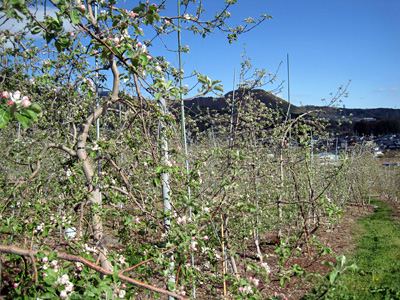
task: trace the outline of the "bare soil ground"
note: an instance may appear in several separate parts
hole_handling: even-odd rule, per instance
[[[327,255],[321,257],[313,260],[308,259],[305,249],[303,249],[302,257],[296,257],[288,261],[287,265],[292,265],[297,264],[308,271],[308,273],[317,273],[323,275],[328,274],[330,270],[328,266],[320,264],[322,261],[327,260],[335,263],[335,257],[341,254],[345,255],[350,253],[355,250],[355,245],[354,241],[356,237],[354,233],[357,219],[372,214],[374,211],[373,207],[369,205],[363,206],[348,206],[346,210],[346,214],[341,218],[340,223],[333,227],[329,226],[323,226],[315,233],[324,244],[328,244],[334,252],[333,256]],[[289,299],[299,299],[309,292],[315,282],[309,282],[296,277],[294,277],[282,287],[278,279],[272,279],[271,283],[268,283],[265,290],[261,291],[267,298],[275,294],[273,293],[283,294]],[[267,253],[274,253],[274,246],[268,246]]]
[[[305,244],[302,247],[302,255],[294,257],[288,260],[285,266],[291,266],[297,264],[309,273],[317,273],[324,276],[330,272],[330,268],[320,263],[325,260],[335,263],[335,257],[341,254],[348,255],[355,249],[355,232],[357,219],[374,213],[374,208],[370,205],[357,206],[355,205],[346,207],[346,212],[342,217],[339,224],[327,226],[327,225],[320,226],[319,230],[315,234],[323,244],[328,244],[333,251],[333,255],[325,255],[315,259],[309,259],[307,253]],[[311,282],[294,276],[281,287],[280,278],[272,276],[274,273],[278,273],[279,269],[277,262],[278,258],[275,252],[275,245],[261,243],[261,253],[270,255],[267,262],[270,266],[272,271],[268,282],[260,278],[260,284],[258,288],[261,293],[266,299],[276,294],[283,294],[288,300],[296,300],[310,292],[317,280],[316,278]],[[223,288],[222,283],[215,283],[208,282],[207,286],[213,286],[215,293],[213,294],[208,291],[203,287],[199,286],[196,299],[223,299]],[[247,271],[243,261],[243,255],[240,255],[242,263],[238,263],[238,270],[241,277],[248,278],[256,275],[250,271]],[[256,252],[255,246],[250,246],[246,252],[246,259],[257,263]],[[311,257],[315,257],[316,249],[311,250]],[[400,204],[397,211],[400,220]],[[231,299],[228,290],[228,295],[227,299]],[[228,289],[231,283],[227,281]]]
[[[363,206],[347,206],[346,213],[342,218],[339,224],[332,228],[321,228],[316,234],[320,239],[322,241],[329,244],[334,253],[333,257],[329,255],[320,258],[312,262],[305,258],[299,259],[297,263],[301,266],[304,266],[309,273],[318,273],[322,275],[328,274],[330,270],[328,266],[320,264],[324,260],[335,262],[335,257],[341,254],[347,255],[355,250],[355,241],[356,236],[354,233],[357,225],[356,223],[357,219],[372,214],[374,211],[373,207],[369,205]],[[289,299],[299,299],[310,291],[313,284],[308,282],[301,281],[298,279],[294,279],[282,289],[278,281],[274,286],[278,291],[278,293],[283,293]]]

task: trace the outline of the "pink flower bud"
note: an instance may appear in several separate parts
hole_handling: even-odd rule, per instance
[[[8,91],[3,91],[2,93],[2,97],[6,99],[7,97],[8,99],[9,95]]]
[[[28,100],[22,100],[22,106],[25,108],[29,107],[31,104],[32,103]]]
[[[29,98],[28,96],[24,96],[22,99],[22,106],[26,108],[27,107],[31,105],[31,101],[30,103]]]
[[[8,100],[7,104],[10,106],[14,105],[13,104],[13,101],[12,100]]]

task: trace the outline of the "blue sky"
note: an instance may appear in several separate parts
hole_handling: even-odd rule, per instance
[[[230,46],[222,33],[215,34],[205,39],[195,39],[189,35],[183,35],[182,44],[190,46],[191,53],[183,55],[184,71],[194,69],[208,75],[213,79],[222,80],[226,92],[232,89],[235,67],[239,73],[243,43],[246,43],[246,51],[254,66],[260,69],[264,68],[274,73],[281,60],[283,64],[278,74],[278,82],[287,79],[287,71],[286,58],[289,53],[290,71],[290,87],[292,103],[296,105],[323,105],[322,98],[329,98],[329,93],[334,93],[342,85],[346,85],[350,79],[349,97],[343,99],[347,108],[375,108],[379,107],[400,108],[400,0],[333,0],[329,1],[313,0],[302,1],[294,0],[271,1],[267,0],[240,0],[230,10],[232,17],[231,24],[238,23],[249,16],[256,17],[261,14],[269,14],[274,18],[266,21],[252,31],[240,36],[238,41]],[[219,9],[218,1],[204,0],[205,8]],[[283,99],[287,100],[287,81],[281,93]],[[273,86],[266,86],[265,89],[273,89]]]
[[[290,58],[290,79],[291,101],[294,105],[323,105],[323,98],[329,99],[329,93],[335,93],[340,86],[345,85],[351,80],[348,90],[350,96],[342,103],[348,108],[400,108],[400,0],[308,0],[304,1],[294,0],[239,0],[229,10],[232,16],[228,24],[232,26],[251,16],[256,19],[261,13],[273,16],[272,20],[267,20],[258,27],[243,35],[239,36],[238,41],[230,45],[223,33],[217,32],[204,39],[198,36],[184,33],[182,37],[182,45],[189,45],[191,54],[182,54],[185,75],[190,75],[193,69],[209,76],[214,80],[221,80],[224,86],[225,92],[232,90],[235,67],[237,84],[245,42],[247,55],[255,67],[274,73],[282,60],[283,63],[277,76],[277,84],[286,79],[279,95],[287,101],[287,53]],[[166,51],[160,42],[154,42],[155,47],[150,49],[152,55],[165,55],[173,65],[178,66],[177,55]],[[224,6],[224,0],[202,0],[203,6],[211,17]],[[161,15],[175,16],[177,12],[177,0],[166,0],[167,12],[162,11]],[[169,47],[176,49],[177,43],[177,34],[166,37]],[[125,8],[130,9],[139,1],[125,1]],[[267,85],[264,89],[273,90],[276,86]],[[191,84],[193,80],[185,80],[184,84]],[[153,0],[157,5],[161,0]],[[16,28],[23,25],[15,24]],[[146,35],[145,39],[153,37]]]

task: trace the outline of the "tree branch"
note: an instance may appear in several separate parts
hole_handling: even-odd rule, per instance
[[[103,268],[82,257],[77,255],[73,255],[65,253],[55,252],[57,254],[57,258],[74,262],[79,262],[85,265],[89,268],[98,272],[104,275],[109,275],[113,276],[114,272]],[[127,282],[139,287],[159,293],[174,297],[178,299],[185,300],[189,299],[164,289],[150,285],[135,279],[125,276],[121,274],[118,274],[118,278],[123,281]],[[29,250],[13,246],[4,245],[0,245],[0,252],[15,254],[22,256],[29,256],[31,257],[38,254],[38,252],[43,252],[48,256],[51,252],[47,251],[33,250]]]

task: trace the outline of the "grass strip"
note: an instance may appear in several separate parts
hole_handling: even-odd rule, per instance
[[[400,299],[400,224],[393,220],[394,210],[390,205],[374,199],[371,204],[375,206],[375,213],[367,217],[361,218],[357,221],[358,227],[355,234],[361,236],[355,240],[357,246],[355,252],[349,256],[349,261],[354,263],[358,266],[358,270],[351,270],[347,271],[330,287],[330,291],[326,294],[315,297],[305,297],[304,299],[360,299],[370,300],[380,299],[395,300]]]

